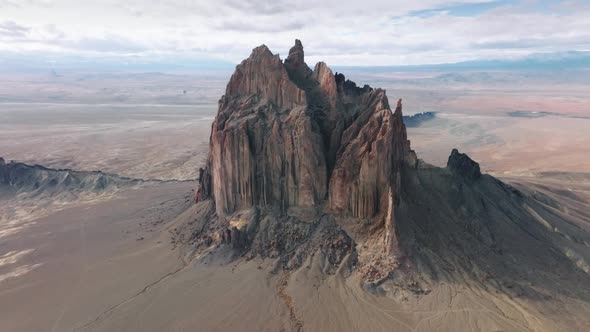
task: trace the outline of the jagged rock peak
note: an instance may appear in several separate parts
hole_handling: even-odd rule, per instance
[[[212,127],[208,165],[200,174],[199,199],[213,198],[218,215],[230,215],[237,211],[253,207],[270,208],[281,213],[293,208],[322,209],[334,214],[373,220],[378,224],[387,223],[390,230],[395,229],[394,206],[399,200],[399,175],[404,163],[415,159],[407,138],[399,100],[395,113],[391,110],[385,91],[367,86],[360,87],[340,74],[334,74],[324,62],[317,63],[313,71],[305,64],[302,43],[297,39],[284,63],[264,46],[255,48],[250,57],[237,66],[228,85],[226,95],[220,100],[219,111]],[[388,239],[393,239],[395,234],[390,232]]]
[[[6,164],[5,160],[1,157],[0,158],[0,166],[5,166]]]
[[[253,49],[251,54],[249,58],[256,57],[266,56],[273,57],[274,55],[270,50],[265,44],[261,44],[263,45],[258,46]]]
[[[456,174],[472,180],[478,179],[481,175],[480,167],[478,163],[472,160],[467,154],[461,153],[456,149],[453,149],[448,159],[447,168]]]
[[[328,74],[332,76],[332,81],[333,79],[335,83],[335,78],[333,73],[326,63],[322,61],[321,61],[317,63],[314,68],[314,73],[316,77],[326,75]]]
[[[300,66],[305,64],[304,59],[304,53],[303,46],[300,40],[296,38],[295,43],[295,45],[290,49],[289,54],[286,60],[285,61],[286,64],[290,64],[294,66]]]
[[[325,96],[331,108],[334,109],[336,108],[337,98],[337,91],[336,80],[334,75],[330,68],[323,62],[318,62],[315,66],[313,73],[314,78],[318,83],[321,91]]]
[[[284,60],[284,65],[288,73],[291,80],[299,87],[309,93],[314,94],[314,90],[318,83],[313,78],[313,73],[304,60],[304,53],[303,46],[300,40],[296,39],[295,41],[295,45],[290,49],[288,57]]]
[[[369,92],[373,90],[369,85],[365,84],[362,88],[357,86],[356,83],[350,80],[346,79],[344,74],[336,72],[335,77],[338,92],[347,95],[360,95],[364,93]]]
[[[298,87],[290,78],[279,56],[272,53],[265,45],[254,48],[250,56],[238,65],[226,88],[225,99],[229,99],[235,96],[255,96],[260,99],[268,99],[276,106],[288,108],[292,108],[298,105],[304,105],[306,102],[305,92]]]
[[[394,114],[397,116],[403,116],[402,113],[402,98],[398,99],[396,107]]]

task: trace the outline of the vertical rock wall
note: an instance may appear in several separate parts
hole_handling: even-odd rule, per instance
[[[384,223],[387,243],[395,243],[395,206],[399,200],[399,172],[404,162],[415,157],[407,139],[401,112],[401,99],[392,113],[384,90],[358,86],[340,74],[335,75],[322,61],[312,70],[305,64],[303,47],[298,39],[284,63],[264,45],[254,49],[250,57],[237,66],[219,103],[219,110],[212,126],[210,154],[207,166],[201,173],[201,196],[214,198],[218,214],[227,215],[244,208],[263,206],[286,212],[290,207],[319,208],[325,207],[334,214],[374,220]]]

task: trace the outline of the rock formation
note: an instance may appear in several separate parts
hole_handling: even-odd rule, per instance
[[[5,160],[1,157],[0,158],[0,184],[2,184],[7,183],[8,179],[7,180],[7,175],[8,173]]]
[[[483,246],[494,250],[496,235],[491,227],[496,219],[488,207],[499,202],[525,216],[519,209],[523,197],[491,177],[482,175],[478,164],[454,148],[445,169],[436,168],[418,160],[408,141],[402,113],[402,100],[398,100],[393,111],[384,90],[365,85],[360,87],[340,73],[334,73],[321,61],[311,70],[306,63],[303,45],[297,39],[284,62],[264,45],[254,49],[249,57],[237,66],[219,103],[219,111],[212,125],[209,159],[201,171],[195,201],[207,208],[206,218],[195,223],[190,239],[197,249],[224,245],[240,255],[278,258],[284,268],[296,268],[311,254],[319,250],[332,256],[335,264],[349,255],[349,263],[358,260],[359,271],[370,280],[384,278],[405,258],[434,245],[432,241],[445,230],[459,225],[477,239],[477,244],[466,242],[465,246]],[[440,226],[439,234],[430,234],[417,226],[423,224]],[[445,219],[444,227],[435,223]],[[433,247],[433,253],[443,250]],[[346,244],[341,247],[330,243]]]
[[[456,149],[453,149],[447,163],[447,168],[456,174],[460,175],[466,178],[471,180],[475,180],[481,177],[481,173],[480,169],[479,164],[471,159],[468,155],[461,153]]]
[[[238,65],[227,86],[226,92],[219,102],[219,110],[212,126],[209,157],[206,168],[201,171],[199,194],[201,198],[212,197],[219,215],[230,215],[240,210],[256,206],[270,209],[285,214],[292,208],[322,209],[335,215],[366,219],[392,230],[387,238],[394,238],[395,206],[398,202],[400,168],[404,162],[415,159],[408,140],[402,118],[402,104],[399,100],[393,113],[384,90],[358,86],[340,74],[335,74],[321,61],[312,71],[304,61],[304,51],[301,41],[297,40],[284,63],[264,45],[255,48],[248,59]]]
[[[418,160],[407,139],[400,99],[392,112],[384,90],[358,86],[320,62],[311,70],[305,62],[303,46],[297,40],[283,63],[264,46],[254,49],[250,57],[238,65],[219,104],[219,110],[212,126],[209,159],[200,174],[195,206],[189,222],[175,230],[175,235],[191,255],[206,263],[258,258],[271,261],[273,272],[298,273],[296,278],[308,275],[309,269],[346,277],[357,272],[367,290],[403,301],[412,296],[427,296],[439,283],[481,285],[482,291],[505,292],[511,300],[527,292],[537,299],[538,290],[525,285],[505,287],[517,277],[546,287],[553,292],[560,292],[562,273],[572,280],[588,280],[587,248],[590,238],[577,239],[580,229],[561,219],[562,207],[534,189],[532,194],[481,173],[478,163],[456,149],[451,152],[446,168],[439,168]],[[559,229],[572,231],[568,235],[553,230]],[[575,295],[580,291],[574,287],[567,291]]]
[[[404,116],[403,119],[404,123],[408,128],[413,127],[418,127],[422,125],[422,124],[431,120],[435,119],[436,115],[436,112],[420,112],[422,113],[417,113],[412,115]]]
[[[38,165],[30,165],[23,163],[13,161],[6,163],[3,158],[0,158],[0,189],[7,189],[19,193],[21,198],[32,197],[37,197],[57,195],[67,195],[74,196],[83,193],[92,193],[97,194],[117,190],[121,188],[136,186],[142,184],[143,180],[124,177],[113,174],[104,173],[100,171],[76,171],[69,169],[53,169]]]
[[[554,295],[562,294],[571,299],[588,301],[590,293],[581,295],[580,289],[589,289],[588,244],[587,224],[572,224],[566,208],[553,198],[553,193],[524,186],[514,187],[481,172],[478,163],[456,149],[452,149],[446,168],[435,167],[417,159],[407,138],[400,99],[392,110],[384,90],[358,86],[320,61],[312,71],[306,63],[303,45],[297,40],[284,62],[264,46],[257,47],[236,69],[219,104],[219,110],[212,126],[209,157],[206,166],[201,170],[195,204],[188,212],[186,223],[174,224],[175,241],[186,247],[187,257],[206,264],[255,261],[269,268],[267,283],[276,275],[278,294],[290,312],[289,319],[293,330],[300,331],[307,317],[299,318],[285,289],[288,282],[295,282],[294,290],[306,283],[316,291],[322,287],[347,287],[359,280],[346,278],[357,274],[363,289],[398,303],[425,303],[429,311],[436,306],[446,310],[450,301],[440,295],[453,293],[449,285],[474,291],[474,298],[491,297],[495,309],[504,297],[511,313],[518,304],[519,311],[533,303],[548,303]],[[575,204],[574,214],[589,217],[579,200],[567,199]],[[417,122],[431,118],[429,113],[414,117]],[[558,311],[541,309],[536,317]],[[336,293],[352,293],[344,288],[337,288]],[[553,309],[564,305],[558,299]],[[482,318],[469,317],[470,322]]]
[[[287,71],[278,56],[271,53],[266,46],[261,46],[253,50],[252,55],[238,66],[227,87],[226,93],[219,102],[219,110],[212,127],[210,150],[207,173],[211,173],[211,188],[204,187],[204,191],[212,193],[218,214],[229,214],[240,209],[257,205],[274,207],[284,210],[290,206],[313,207],[325,198],[327,177],[321,133],[309,113],[306,100],[306,93],[290,80]]]

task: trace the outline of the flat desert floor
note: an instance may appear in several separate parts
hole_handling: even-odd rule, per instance
[[[96,315],[107,308],[143,292],[150,284],[183,267],[183,263],[170,241],[170,234],[166,229],[168,222],[188,206],[191,198],[190,191],[195,184],[190,182],[162,184],[119,192],[115,199],[99,200],[65,209],[27,223],[18,232],[1,237],[0,276],[0,319],[3,331],[71,331],[94,319]]]
[[[172,182],[121,191],[112,199],[75,206],[38,219],[17,233],[2,237],[0,264],[0,320],[4,331],[271,331],[459,331],[556,331],[560,328],[552,323],[576,312],[577,325],[590,326],[587,314],[590,310],[590,303],[557,295],[551,300],[561,304],[548,310],[542,301],[522,298],[516,300],[504,293],[490,292],[469,284],[440,283],[428,295],[399,301],[386,296],[374,295],[365,290],[357,277],[346,277],[340,273],[325,277],[320,259],[310,258],[302,268],[291,274],[283,275],[273,273],[272,261],[256,259],[235,264],[204,263],[196,259],[190,262],[184,260],[185,255],[171,238],[177,226],[187,222],[199,207],[191,202],[193,182]],[[579,204],[590,208],[590,182],[554,174],[545,179],[538,177],[527,181],[520,177],[510,179],[515,183],[537,186],[537,190],[552,191],[556,200],[564,196],[554,195],[565,185],[575,192]],[[545,318],[528,314],[530,307],[546,311]],[[561,204],[572,206],[565,197]]]
[[[136,178],[151,179],[163,179],[194,180],[207,155],[210,127],[216,111],[216,105],[211,104],[199,105],[158,105],[66,104],[8,103],[0,105],[0,152],[6,160],[12,159],[22,162],[56,168],[68,168],[78,170],[98,170]]]

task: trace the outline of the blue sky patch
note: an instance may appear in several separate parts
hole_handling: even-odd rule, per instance
[[[430,9],[411,12],[408,16],[427,17],[443,13],[453,16],[476,16],[499,7],[518,4],[516,0],[499,0],[497,1],[493,1],[482,3],[469,3],[453,4],[441,7]]]

